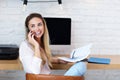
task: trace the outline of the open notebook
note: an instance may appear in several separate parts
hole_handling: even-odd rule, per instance
[[[92,46],[91,42],[90,44],[84,46],[73,50],[70,54],[70,58],[66,57],[58,57],[59,59],[70,62],[75,62],[80,61],[86,58],[87,58],[91,51],[90,49]]]

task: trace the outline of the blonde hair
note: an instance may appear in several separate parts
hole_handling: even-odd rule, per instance
[[[26,31],[26,37],[27,39],[27,35],[29,31],[28,25],[30,20],[35,17],[40,18],[42,21],[44,25],[44,33],[42,37],[41,36],[41,40],[43,43],[43,47],[46,57],[47,57],[49,66],[52,67],[51,60],[51,53],[49,45],[49,35],[47,27],[46,22],[42,16],[40,15],[42,14],[37,13],[33,13],[31,14],[27,17],[25,21]],[[41,59],[45,62],[46,62],[43,58]]]
[[[51,67],[52,67],[51,62],[51,53],[49,45],[49,36],[47,26],[45,20],[43,20],[44,22],[44,28],[45,30],[43,38],[44,49],[47,57],[48,58],[48,62]]]

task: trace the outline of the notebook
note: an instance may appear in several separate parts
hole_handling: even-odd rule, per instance
[[[92,43],[89,44],[79,48],[74,49],[70,54],[70,55],[69,59],[68,57],[58,57],[59,59],[69,62],[77,62],[83,60],[87,58],[91,51],[90,48],[91,50],[92,44]]]

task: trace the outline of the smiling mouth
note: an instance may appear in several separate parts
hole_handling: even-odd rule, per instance
[[[35,35],[38,36],[42,33],[40,32],[35,32]]]

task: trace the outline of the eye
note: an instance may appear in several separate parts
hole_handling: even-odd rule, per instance
[[[33,23],[31,26],[32,28],[36,26],[34,25]]]
[[[42,26],[42,23],[38,23],[38,26]]]

